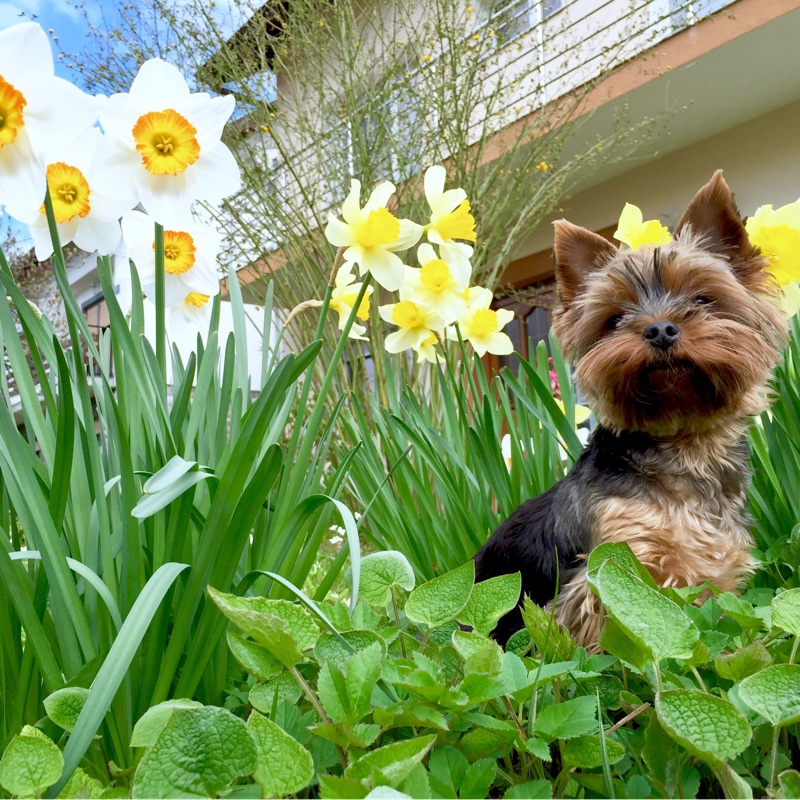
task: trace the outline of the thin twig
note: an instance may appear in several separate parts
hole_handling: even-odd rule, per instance
[[[612,733],[625,726],[630,721],[651,706],[650,702],[646,702],[636,708],[605,731],[605,736],[608,736]]]

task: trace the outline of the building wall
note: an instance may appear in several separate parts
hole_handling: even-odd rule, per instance
[[[636,167],[614,178],[575,195],[564,204],[563,211],[536,229],[520,249],[519,258],[552,248],[552,220],[562,216],[574,223],[596,231],[615,226],[624,204],[630,202],[642,208],[645,219],[658,218],[672,228],[696,191],[720,168],[733,191],[742,214],[750,215],[761,205],[769,203],[776,207],[800,198],[800,149],[797,135],[800,130],[800,100],[773,112]]]

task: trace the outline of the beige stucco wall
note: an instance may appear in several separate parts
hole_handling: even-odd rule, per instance
[[[726,179],[734,191],[740,210],[744,215],[752,214],[759,205],[770,203],[775,207],[800,199],[800,144],[797,139],[800,128],[800,100],[775,111],[641,165],[576,195],[563,205],[563,214],[554,214],[553,219],[563,216],[575,223],[593,230],[599,230],[615,224],[626,201],[642,208],[645,219],[658,218],[671,227],[676,223],[681,213],[699,187],[708,180],[716,169],[722,168]],[[552,245],[552,228],[548,221],[537,229],[521,248],[519,257],[549,249]]]

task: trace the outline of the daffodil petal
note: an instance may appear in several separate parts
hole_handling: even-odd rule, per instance
[[[325,229],[325,238],[332,244],[337,247],[349,247],[355,240],[355,235],[353,229],[345,223],[333,216],[330,216]]]
[[[391,196],[395,192],[396,186],[392,183],[387,181],[380,184],[374,188],[364,208],[365,211],[372,211],[386,207]]]
[[[444,167],[440,165],[435,165],[426,170],[424,177],[424,190],[427,201],[432,208],[434,204],[441,196],[443,192],[446,178],[446,171]]]

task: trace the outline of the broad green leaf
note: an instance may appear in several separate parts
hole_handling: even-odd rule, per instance
[[[491,757],[501,751],[505,751],[517,735],[515,729],[503,729],[476,727],[466,733],[460,741],[460,747],[467,756],[469,760],[473,762],[486,757]]]
[[[537,737],[530,737],[525,743],[525,749],[530,753],[541,760],[547,762],[552,761],[552,757],[549,744],[545,741]]]
[[[493,759],[480,759],[468,767],[460,786],[459,797],[463,800],[471,799],[480,800],[489,796],[489,790],[494,781],[498,763]]]
[[[45,711],[51,720],[68,732],[72,731],[89,694],[89,689],[75,686],[62,688],[51,694],[44,701]]]
[[[132,792],[134,798],[166,798],[175,797],[204,798],[213,797],[225,790],[237,778],[252,773],[256,765],[256,747],[244,721],[222,708],[207,706],[201,708],[176,708],[154,744],[147,751],[137,766],[133,781]]]
[[[587,579],[591,586],[596,586],[598,571],[606,560],[611,559],[619,566],[637,576],[650,588],[657,589],[658,585],[650,573],[636,557],[628,544],[624,542],[609,542],[600,545],[592,550],[587,561]]]
[[[521,574],[518,572],[513,574],[497,576],[475,584],[469,597],[467,604],[457,616],[457,621],[470,626],[479,633],[487,635],[495,628],[500,618],[516,607],[521,591]]]
[[[351,656],[346,666],[346,685],[351,709],[347,719],[352,722],[357,722],[370,712],[372,692],[380,676],[383,659],[383,653],[380,643],[376,642]]]
[[[408,597],[405,608],[406,616],[413,622],[431,627],[438,627],[455,618],[467,603],[473,588],[475,570],[474,563],[471,559],[465,564],[416,588]]]
[[[380,734],[381,730],[380,726],[376,724],[359,723],[351,727],[344,723],[321,723],[311,727],[314,734],[347,749],[351,748],[368,749],[375,741]]]
[[[470,656],[486,647],[487,643],[492,644],[499,648],[499,646],[484,635],[477,633],[457,630],[453,632],[451,639],[453,646],[458,654],[466,661]]]
[[[252,687],[248,696],[249,702],[259,711],[266,714],[271,714],[276,698],[278,702],[286,702],[292,705],[298,701],[302,693],[300,686],[289,672],[282,672],[277,676]]]
[[[550,782],[544,779],[540,779],[518,784],[509,788],[502,797],[508,800],[550,800],[552,797],[552,786]]]
[[[637,643],[613,618],[609,617],[605,620],[600,638],[600,644],[603,650],[642,671],[650,659],[648,651]]]
[[[446,798],[456,798],[463,779],[466,774],[469,763],[465,755],[460,751],[451,746],[437,747],[430,755],[428,763],[429,779],[431,788],[438,796]]]
[[[566,741],[562,749],[562,757],[565,765],[583,768],[595,768],[603,765],[603,755],[599,736],[593,736],[583,735]],[[608,763],[615,764],[625,756],[625,750],[617,741],[606,739],[605,746]]]
[[[432,746],[436,738],[436,735],[427,735],[386,745],[369,752],[347,767],[344,777],[362,781],[366,787],[376,786],[376,781],[386,782],[393,787],[397,787],[415,765],[420,763]]]
[[[362,800],[367,797],[368,792],[367,788],[359,781],[352,779],[329,775],[319,775],[319,781],[321,796],[324,800]]]
[[[400,790],[415,800],[428,800],[433,796],[429,781],[429,775],[423,764],[420,763],[413,767],[408,776],[400,785]]]
[[[800,637],[800,588],[795,588],[782,593],[776,596],[771,602],[772,610],[772,625],[792,634],[796,637]]]
[[[0,784],[11,794],[23,797],[40,796],[46,788],[55,783],[61,775],[63,764],[62,754],[58,747],[46,736],[30,726],[25,726],[19,735],[15,736],[8,745],[0,761]]]
[[[570,659],[574,653],[577,646],[568,631],[556,621],[552,613],[539,606],[526,597],[523,604],[522,615],[523,621],[537,650],[541,653],[542,657],[549,660],[566,661]]]
[[[764,619],[758,615],[753,605],[730,592],[725,592],[716,597],[715,601],[726,613],[743,627],[748,630],[760,628],[764,626]]]
[[[68,782],[57,796],[66,800],[81,798],[88,798],[88,800],[97,800],[104,796],[105,789],[101,783],[87,774],[83,769],[77,768],[73,773]],[[127,798],[127,790],[123,790]]]
[[[716,766],[739,754],[750,742],[752,731],[743,714],[727,700],[696,691],[677,689],[662,692],[656,696],[656,709],[659,721],[666,731],[680,744],[696,756],[712,766]]]
[[[786,725],[800,721],[800,665],[781,664],[771,666],[743,680],[738,686],[739,696],[746,705],[767,719],[775,726]]]
[[[273,657],[286,667],[292,667],[301,660],[303,651],[313,647],[319,636],[319,629],[312,618],[304,608],[290,601],[260,597],[251,597],[245,598],[217,591],[209,586],[208,593],[226,617],[268,650]]]
[[[342,637],[322,633],[314,648],[314,655],[320,664],[330,662],[341,669],[345,668],[346,664],[353,654],[347,647],[348,644],[354,651],[360,651],[375,643],[379,643],[383,656],[386,652],[386,644],[379,634],[370,630],[346,630],[339,635]]]
[[[273,657],[267,649],[253,641],[241,637],[232,630],[227,629],[227,642],[232,654],[238,663],[250,674],[254,676],[260,681],[264,681],[274,677],[285,668],[278,660]]]
[[[341,722],[350,711],[346,680],[340,669],[330,662],[323,664],[319,673],[317,686],[318,696],[326,712],[333,722]]]
[[[254,710],[247,721],[247,727],[255,743],[256,757],[256,765],[253,775],[260,785],[267,797],[281,797],[298,792],[309,784],[314,774],[313,760],[309,752],[279,726]]]
[[[753,796],[753,790],[749,783],[736,773],[728,763],[723,763],[713,768],[713,772],[723,789],[724,796],[727,798],[735,798],[738,800],[752,800]]]
[[[506,651],[513,652],[520,656],[524,655],[530,648],[531,644],[531,639],[530,634],[527,629],[523,628],[512,635],[506,643]]]
[[[717,673],[722,677],[736,682],[763,669],[771,663],[772,659],[771,655],[761,642],[753,642],[745,647],[732,653],[719,655],[714,661],[714,666]]]
[[[784,800],[789,800],[800,797],[800,772],[794,769],[790,769],[783,772],[778,776],[778,780],[780,789],[780,797]]]
[[[656,661],[666,658],[690,658],[699,635],[698,630],[678,605],[647,585],[635,575],[619,566],[613,560],[606,560],[598,570],[596,578],[596,586],[603,604],[624,631],[638,644],[646,649]]]
[[[389,550],[369,554],[361,559],[361,568],[359,594],[362,599],[371,605],[380,608],[385,607],[390,600],[393,587],[398,587],[410,592],[415,588],[415,578],[413,570],[407,558],[400,552],[393,550]]]
[[[165,701],[148,709],[137,722],[133,730],[130,743],[130,747],[148,747],[154,744],[175,710],[179,708],[202,708],[204,704],[188,699],[174,699]]]
[[[538,711],[534,728],[536,734],[548,739],[567,739],[590,733],[598,728],[596,698],[592,696],[583,696],[559,703],[546,706]]]

